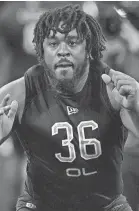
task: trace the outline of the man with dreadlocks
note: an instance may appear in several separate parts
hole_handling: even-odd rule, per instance
[[[26,153],[28,158],[27,169],[27,177],[23,194],[19,198],[17,204],[17,211],[27,211],[31,210],[42,211],[97,211],[118,210],[131,211],[131,209],[122,193],[122,185],[121,167],[124,143],[122,125],[128,129],[130,135],[139,136],[139,85],[136,80],[127,75],[111,69],[105,64],[101,63],[102,52],[105,48],[105,40],[99,25],[91,16],[86,14],[77,6],[70,6],[48,11],[41,16],[36,25],[34,32],[34,42],[39,64],[32,67],[25,73],[24,77],[10,83],[1,88],[0,93],[1,106],[0,113],[0,136],[1,144],[10,135],[12,131],[16,132]]]

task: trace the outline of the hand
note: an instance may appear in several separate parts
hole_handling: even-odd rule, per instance
[[[102,75],[102,78],[105,83],[106,84],[108,89],[112,94],[117,102],[123,107],[130,110],[137,111],[135,112],[139,111],[139,83],[133,78],[121,72],[111,69],[109,72],[109,75],[105,74]]]
[[[0,141],[2,140],[9,135],[12,129],[14,121],[18,107],[18,105],[17,101],[12,101],[11,105],[7,105],[7,103],[10,97],[9,93],[8,95],[5,96],[0,105]]]

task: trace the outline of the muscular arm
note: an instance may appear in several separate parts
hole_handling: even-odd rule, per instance
[[[131,137],[133,137],[132,140],[135,140],[135,136],[137,140],[138,138],[139,140],[139,108],[135,111],[126,109],[126,108],[121,107],[120,103],[117,102],[114,98],[114,96],[112,92],[107,88],[108,95],[113,108],[121,113],[120,114],[120,115],[123,125],[127,128],[128,132],[128,138],[129,136],[131,141]]]
[[[0,103],[1,103],[4,97],[8,94],[10,95],[10,97],[7,103],[7,105],[9,105],[13,102],[12,101],[16,100],[18,103],[18,108],[16,113],[16,117],[15,119],[17,118],[19,122],[20,122],[22,115],[24,107],[25,101],[25,86],[24,77],[21,78],[10,83],[4,86],[0,89]],[[3,140],[2,140],[0,144],[1,144],[10,136],[5,137]],[[14,130],[14,128],[11,129]],[[11,134],[10,132],[9,136]]]
[[[127,128],[129,133],[130,133],[130,136],[134,136],[139,139],[139,112],[132,111],[125,109],[121,109],[120,111],[120,115],[123,123],[126,128]]]
[[[131,111],[127,109],[123,108],[121,108],[120,104],[115,100],[112,93],[108,90],[107,90],[109,98],[113,108],[118,111],[119,109],[121,119],[123,123],[123,125],[127,128],[129,132],[131,132],[132,135],[133,133],[135,137],[138,138],[139,138],[139,111],[135,111],[137,112],[131,110]]]

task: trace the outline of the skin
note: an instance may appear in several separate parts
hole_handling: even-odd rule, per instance
[[[78,37],[76,29],[70,31],[68,35],[62,34],[58,32],[56,33],[55,37],[53,37],[53,33],[51,30],[49,37],[45,39],[43,43],[44,57],[45,64],[47,67],[47,72],[49,69],[48,75],[51,82],[55,89],[59,91],[65,91],[75,93],[80,91],[83,87],[88,75],[89,66],[89,62],[88,55],[86,49],[86,40],[82,41],[78,39]],[[71,64],[71,66],[67,66],[66,64]]]
[[[120,111],[120,114],[123,125],[128,129],[130,137],[133,137],[133,140],[135,139],[134,137],[139,138],[139,83],[133,78],[125,74],[115,70],[111,69],[109,73],[109,75],[104,74],[103,73],[102,78],[106,85],[108,94],[109,97],[112,105],[115,109]]]
[[[77,33],[75,29],[69,33],[67,37],[63,34],[57,32],[56,36],[53,40],[50,33],[50,37],[45,39],[43,44],[44,52],[44,57],[45,63],[49,70],[48,75],[52,84],[55,88],[66,87],[64,91],[68,92],[72,87],[72,93],[79,92],[83,88],[88,76],[89,66],[89,61],[88,56],[86,50],[86,41],[80,42],[77,41]],[[103,74],[101,79],[105,82],[107,89],[108,95],[111,103],[114,109],[120,111],[121,118],[123,123],[130,133],[139,138],[139,84],[136,80],[129,76],[120,72],[110,69],[109,75]],[[2,124],[1,133],[1,143],[3,142],[2,137],[8,137],[10,133],[16,115],[20,122],[24,108],[25,98],[25,84],[24,77],[2,87],[0,91],[0,102],[2,102],[0,106],[0,121]],[[69,67],[64,64],[63,59],[70,62],[74,65]],[[56,68],[56,64],[58,64],[62,60],[63,65]],[[10,94],[10,95],[3,100],[6,94]],[[10,106],[5,108],[8,104]],[[61,88],[59,91],[63,91]],[[75,42],[73,41],[75,38]]]

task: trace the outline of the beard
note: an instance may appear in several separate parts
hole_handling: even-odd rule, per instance
[[[77,83],[78,83],[85,72],[88,64],[88,60],[86,57],[84,60],[84,63],[74,71],[73,77],[70,79],[65,79],[67,78],[61,79],[57,79],[55,72],[54,72],[48,68],[47,64],[46,63],[43,65],[46,71],[48,78],[50,82],[50,83],[55,90],[60,93],[62,93],[66,95],[71,95],[75,93],[75,89],[77,85]]]

